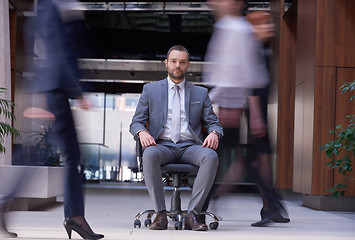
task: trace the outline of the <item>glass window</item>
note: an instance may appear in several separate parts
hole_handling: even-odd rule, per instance
[[[140,94],[116,94],[90,93],[85,95],[92,103],[93,108],[89,110],[82,110],[76,107],[77,102],[71,101],[72,108],[75,118],[77,130],[81,147],[81,160],[85,167],[84,171],[87,179],[94,180],[127,181],[134,181],[138,180],[135,147],[135,142],[132,135],[129,132],[129,127],[137,105],[139,100]]]

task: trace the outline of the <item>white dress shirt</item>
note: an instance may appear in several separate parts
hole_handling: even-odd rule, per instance
[[[181,122],[181,140],[193,140],[193,136],[188,128],[188,124],[185,109],[185,80],[178,84],[180,88],[179,92],[180,94],[180,102]],[[168,109],[166,125],[165,124],[164,130],[159,137],[159,139],[170,140],[171,138],[172,115],[172,104],[174,91],[174,85],[176,85],[168,76]]]

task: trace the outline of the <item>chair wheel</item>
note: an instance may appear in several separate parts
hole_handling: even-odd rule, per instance
[[[151,219],[147,218],[149,219],[146,219],[144,223],[145,227],[146,227],[150,226],[152,222]]]
[[[175,222],[175,230],[182,230],[182,222]]]
[[[218,228],[219,224],[218,222],[211,222],[209,225],[210,229],[212,230],[216,230]]]
[[[139,229],[141,226],[141,221],[139,220],[134,220],[134,228],[138,227]]]

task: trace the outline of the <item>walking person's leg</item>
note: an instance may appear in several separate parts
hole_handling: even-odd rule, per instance
[[[94,233],[85,219],[83,190],[82,188],[83,180],[79,172],[78,168],[80,160],[80,150],[70,106],[67,96],[63,91],[54,91],[47,94],[47,102],[49,110],[54,114],[56,119],[54,123],[54,127],[56,132],[56,138],[61,151],[66,161],[65,164],[64,203],[64,214],[65,218],[64,225],[70,239],[72,230],[76,231],[82,237],[86,239],[99,239],[104,237],[103,235]]]

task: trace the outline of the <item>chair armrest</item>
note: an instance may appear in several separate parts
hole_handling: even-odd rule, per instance
[[[143,167],[142,152],[142,146],[139,139],[137,140],[136,141],[136,155],[138,167],[138,171],[141,172],[143,172]]]

